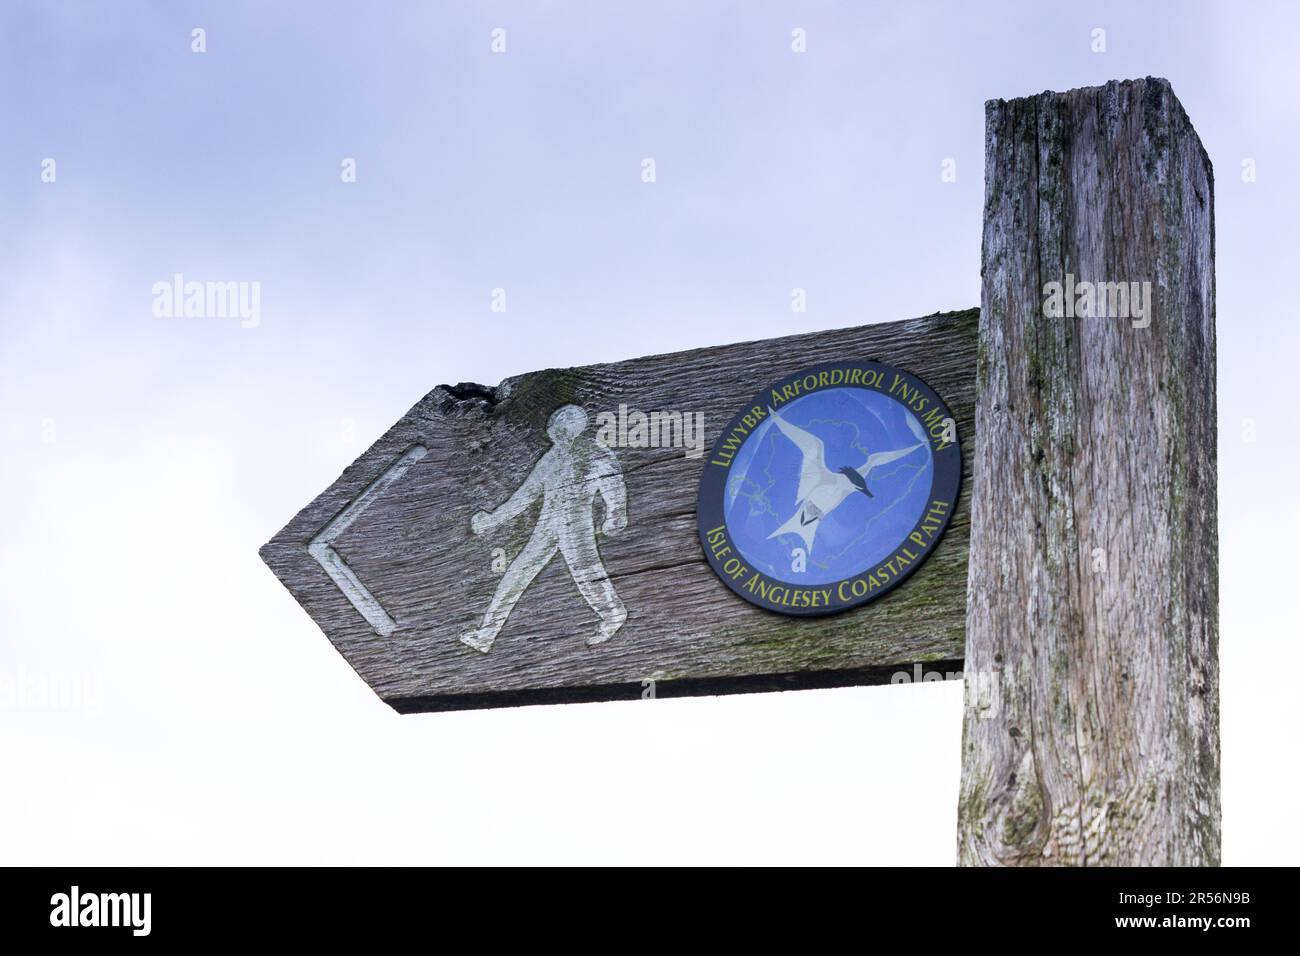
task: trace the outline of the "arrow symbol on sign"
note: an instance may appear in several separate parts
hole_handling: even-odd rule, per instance
[[[410,467],[425,456],[429,450],[421,445],[413,445],[370,484],[308,542],[308,552],[321,566],[331,579],[377,634],[387,638],[397,629],[397,623],[385,610],[332,546],[335,539],[350,527],[383,492],[403,476]]]

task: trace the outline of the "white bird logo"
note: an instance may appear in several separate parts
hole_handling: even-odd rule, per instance
[[[797,534],[804,542],[810,556],[820,522],[856,490],[874,498],[867,485],[866,478],[872,470],[902,458],[925,446],[927,442],[919,424],[912,415],[907,414],[907,424],[919,442],[906,448],[869,454],[863,465],[856,468],[845,466],[835,472],[826,466],[824,442],[806,430],[786,421],[769,406],[769,414],[781,432],[798,447],[802,455],[802,462],[794,515],[770,535],[769,539],[788,533]]]

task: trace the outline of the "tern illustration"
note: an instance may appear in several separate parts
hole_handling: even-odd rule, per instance
[[[807,553],[811,555],[816,534],[822,520],[854,492],[859,491],[869,497],[875,497],[867,485],[867,477],[875,469],[909,455],[926,445],[926,438],[916,420],[909,414],[906,421],[918,442],[908,447],[869,454],[864,464],[858,467],[845,466],[835,471],[826,465],[824,442],[812,433],[783,419],[775,410],[769,407],[769,414],[781,432],[797,446],[803,456],[794,513],[791,518],[769,535],[769,539],[788,533],[796,534],[804,541]]]

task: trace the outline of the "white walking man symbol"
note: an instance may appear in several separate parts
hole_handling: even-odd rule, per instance
[[[617,459],[608,449],[582,435],[590,421],[585,411],[577,405],[563,405],[551,415],[546,429],[553,446],[541,456],[524,481],[506,502],[491,512],[477,511],[470,520],[473,534],[481,534],[526,512],[540,495],[542,509],[529,540],[505,572],[479,627],[461,636],[461,642],[487,654],[519,598],[557,552],[562,555],[581,594],[601,619],[597,630],[586,642],[590,647],[612,638],[626,620],[627,612],[603,566],[597,546],[593,507],[597,494],[604,500],[605,516],[600,533],[613,536],[626,527],[626,489]]]

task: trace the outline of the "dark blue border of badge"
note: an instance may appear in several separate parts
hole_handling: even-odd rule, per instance
[[[716,556],[708,541],[708,531],[727,526],[722,505],[730,468],[713,466],[723,442],[755,406],[768,407],[770,393],[806,376],[836,369],[880,370],[901,376],[942,410],[946,418],[955,418],[946,404],[924,381],[902,369],[881,362],[846,361],[824,363],[799,370],[764,388],[723,429],[705,461],[697,499],[697,532],[704,555],[710,566],[724,584],[746,602],[784,616],[801,617],[821,617],[845,612],[881,598],[902,584],[924,564],[937,548],[950,523],[957,506],[961,489],[962,463],[960,435],[948,449],[934,455],[935,472],[928,501],[938,499],[949,503],[948,511],[929,549],[881,588],[859,598],[822,608],[793,608],[780,606],[742,588],[742,582],[732,578],[723,569],[724,562]],[[768,580],[790,588],[837,587],[841,582],[815,586],[764,576]],[[736,556],[741,554],[727,530],[726,544]],[[860,387],[841,383],[803,393],[812,394],[831,388]],[[908,534],[918,530],[925,519],[924,513]]]

